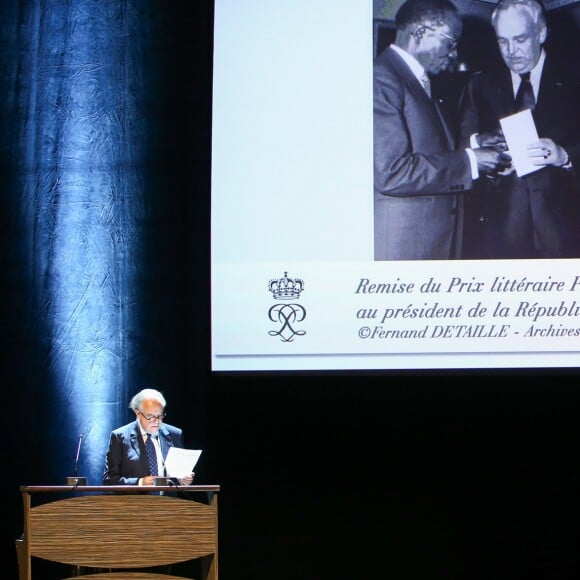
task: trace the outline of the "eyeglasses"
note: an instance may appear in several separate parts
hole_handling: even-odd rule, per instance
[[[432,32],[449,41],[450,41],[448,48],[450,52],[456,48],[458,44],[458,39],[441,31],[423,23],[422,28],[426,29]]]
[[[143,418],[149,422],[151,422],[156,421],[156,420],[161,422],[165,418],[166,414],[164,413],[156,415],[151,414],[147,415],[143,414],[140,410],[136,410]]]

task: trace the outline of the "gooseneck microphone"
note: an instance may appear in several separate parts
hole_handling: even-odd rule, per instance
[[[79,438],[75,460],[74,462],[73,477],[66,477],[66,484],[76,486],[82,485],[86,485],[87,481],[86,477],[78,477],[78,470],[80,454],[83,438],[82,432],[79,436]]]
[[[83,436],[82,432],[79,436],[79,439],[77,451],[74,465],[74,469],[73,473],[74,477],[78,477],[78,466],[80,454],[80,451],[83,439]]]
[[[169,485],[169,486],[174,485],[172,478],[167,476],[167,470],[165,462],[165,458],[161,450],[161,460],[162,474],[154,478],[154,485],[158,486]],[[157,435],[157,439],[161,448],[162,448],[160,435]],[[170,448],[172,445],[171,437],[169,436],[167,437]]]

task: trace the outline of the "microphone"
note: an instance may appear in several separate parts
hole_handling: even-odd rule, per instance
[[[78,446],[77,450],[74,467],[74,476],[77,477],[78,475],[78,466],[80,454],[81,444],[82,446],[83,435],[81,434],[80,433],[79,438]]]
[[[165,459],[163,455],[161,439],[159,434],[151,438],[155,437],[158,441],[161,452],[160,454],[161,462],[162,473],[154,477],[153,485],[158,486],[164,486],[171,485],[170,479],[167,476],[167,471],[165,463]],[[158,493],[163,493],[162,491]]]
[[[169,476],[167,472],[167,468],[165,462],[165,458],[162,457],[162,467],[163,475],[159,476],[154,479],[154,485],[158,486],[160,485],[164,485],[176,487],[179,487],[180,485],[179,479],[177,477]]]
[[[177,488],[181,486],[179,478],[168,475],[165,459],[162,452],[161,456],[162,458],[162,464],[163,476],[156,477],[154,481],[154,485],[165,485],[172,486]],[[168,449],[174,447],[172,438],[171,434],[167,434]]]
[[[73,473],[73,477],[66,477],[66,484],[74,486],[87,485],[87,477],[78,477],[78,469],[80,454],[81,447],[83,439],[83,435],[82,432],[79,436],[79,440],[75,459]]]

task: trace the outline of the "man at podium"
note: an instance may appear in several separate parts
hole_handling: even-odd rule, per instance
[[[103,485],[154,485],[156,477],[165,477],[165,459],[171,447],[183,448],[183,434],[180,428],[164,423],[166,400],[161,392],[152,388],[144,388],[131,399],[129,407],[136,415],[136,420],[131,422],[112,431],[107,452],[103,480]],[[179,478],[179,485],[191,485],[195,474],[189,474]]]

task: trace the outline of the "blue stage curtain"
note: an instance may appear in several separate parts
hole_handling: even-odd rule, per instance
[[[129,397],[146,385],[162,389],[168,400],[167,421],[183,428],[188,447],[204,448],[205,413],[203,388],[209,362],[209,254],[210,0],[198,3],[150,0],[3,0],[0,4],[0,310],[3,344],[0,354],[0,407],[4,412],[5,455],[0,493],[10,508],[3,532],[10,543],[22,530],[19,484],[59,485],[72,474],[80,435],[84,436],[77,473],[100,485],[109,431],[135,418],[128,408]]]
[[[0,4],[2,41],[1,142],[2,185],[0,196],[2,215],[2,313],[9,336],[2,361],[10,371],[10,393],[3,393],[4,405],[17,410],[22,449],[34,449],[34,455],[10,459],[22,483],[60,484],[72,471],[80,433],[84,435],[78,473],[100,485],[109,431],[134,417],[127,409],[130,396],[145,385],[161,388],[168,398],[168,421],[179,424],[193,416],[185,404],[193,398],[188,356],[207,352],[196,347],[196,339],[209,344],[207,335],[190,336],[192,323],[190,285],[197,269],[191,264],[199,248],[192,243],[192,175],[200,134],[193,136],[196,89],[191,65],[196,57],[189,3],[142,0],[22,0],[8,0]],[[180,424],[193,437],[195,428]]]

